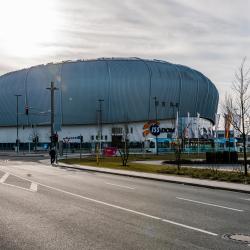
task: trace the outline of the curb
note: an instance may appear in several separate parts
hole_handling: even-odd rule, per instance
[[[191,183],[183,181],[173,180],[169,180],[151,177],[143,176],[139,176],[131,174],[122,173],[107,171],[100,170],[95,169],[83,168],[75,166],[68,166],[57,164],[55,164],[55,166],[65,168],[70,168],[78,170],[94,172],[104,173],[108,174],[117,175],[135,178],[151,180],[156,181],[172,183],[186,185],[191,186],[202,187],[211,189],[215,189],[220,190],[237,192],[241,193],[245,193],[250,194],[250,191],[246,190],[231,188],[224,187],[212,186],[204,184],[195,183]]]

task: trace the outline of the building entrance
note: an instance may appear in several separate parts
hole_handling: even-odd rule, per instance
[[[112,135],[112,144],[111,142],[112,147],[120,147],[120,146],[122,142],[122,135]]]

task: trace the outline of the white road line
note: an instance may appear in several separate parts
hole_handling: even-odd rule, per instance
[[[243,200],[250,201],[250,198],[241,198],[241,200]]]
[[[0,183],[5,185],[17,188],[24,190],[33,192],[37,192],[37,184],[25,178],[12,174],[14,176],[27,181],[31,182],[31,184],[30,189],[25,188],[18,186],[6,183],[4,183],[10,174],[11,173],[5,173],[0,180]]]
[[[203,233],[213,236],[218,236],[218,234],[208,231],[194,227],[183,224],[173,221],[150,215],[148,214],[126,208],[112,204],[97,200],[87,197],[76,194],[60,189],[53,187],[37,182],[35,183],[37,184],[44,187],[60,192],[76,197],[100,204],[110,207],[114,208],[128,212],[139,215],[149,218],[157,220],[171,224],[185,228]],[[11,173],[12,175],[20,178],[26,180],[30,181],[30,180]]]
[[[119,185],[111,183],[105,182],[105,184],[119,187],[130,189],[136,189],[131,187],[120,185]]]
[[[0,183],[4,183],[10,174],[9,173],[5,173],[0,180]]]
[[[31,192],[35,192],[33,190],[29,189],[14,185],[6,183],[0,183],[3,185],[14,187],[20,189]]]
[[[37,192],[37,186],[39,185],[35,184],[37,183],[31,182],[30,189],[31,191],[36,192]]]
[[[146,217],[164,222],[175,225],[185,228],[200,232],[214,236],[218,236],[218,234],[201,229],[190,226],[172,221],[171,220],[167,220],[159,217],[154,216],[144,213],[134,210],[129,209],[124,207],[119,206],[109,203],[104,202],[99,200],[97,200],[87,197],[76,194],[60,189],[46,185],[45,185],[41,183],[37,183],[38,185],[60,192],[76,197],[83,199],[100,204],[114,208],[128,212]]]
[[[194,200],[184,198],[180,197],[176,197],[176,199],[187,201],[200,204],[211,206],[216,207],[222,208],[226,209],[240,212],[244,212],[244,210],[237,209],[229,207],[219,205],[211,203],[207,203]]]
[[[29,179],[15,174],[11,172],[8,173],[18,178],[25,180],[29,182],[31,182],[33,181]],[[37,184],[39,183],[35,182],[33,183],[37,183]]]

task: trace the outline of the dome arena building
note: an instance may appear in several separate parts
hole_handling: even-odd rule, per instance
[[[156,128],[159,141],[164,138],[170,141],[178,137],[198,138],[212,136],[211,129],[215,122],[215,115],[217,111],[219,95],[215,85],[200,72],[185,66],[157,60],[146,60],[138,58],[102,58],[93,60],[66,61],[59,63],[49,63],[5,74],[0,77],[0,144],[2,149],[15,146],[17,137],[20,141],[20,147],[26,147],[33,144],[35,137],[40,146],[45,147],[50,141],[51,105],[50,85],[53,81],[56,87],[54,98],[55,105],[54,128],[59,137],[59,141],[78,144],[82,135],[83,143],[92,148],[101,141],[103,145],[111,146],[123,140],[125,133],[130,143],[141,145],[146,140],[157,137],[153,130]]]

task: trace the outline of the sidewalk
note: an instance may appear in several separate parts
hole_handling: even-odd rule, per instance
[[[38,152],[30,151],[32,152],[24,151],[19,151],[18,153],[14,151],[0,151],[0,156],[18,157],[39,157],[48,156],[48,152],[44,151],[36,151]]]
[[[125,176],[152,180],[159,181],[174,183],[203,187],[214,189],[226,190],[231,191],[246,193],[250,193],[250,185],[241,184],[233,183],[218,181],[206,180],[202,179],[198,179],[187,177],[181,177],[172,175],[168,175],[148,173],[139,172],[123,170],[119,170],[106,168],[93,167],[89,166],[84,166],[73,164],[73,165],[62,163],[60,163],[56,166],[66,167],[68,168],[84,170],[98,172]]]
[[[193,168],[202,169],[207,168],[211,169],[215,169],[223,171],[239,171],[240,169],[242,172],[244,167],[240,164],[203,164],[205,163],[199,164],[193,164],[193,165],[189,163],[190,164],[184,163],[186,164],[181,164],[182,167]],[[141,164],[159,165],[170,165],[167,163],[163,163],[166,161],[164,160],[153,160],[143,161],[139,160],[141,161],[132,161],[135,163],[139,163],[137,164],[143,163]],[[249,169],[250,172],[250,166],[248,169]]]

